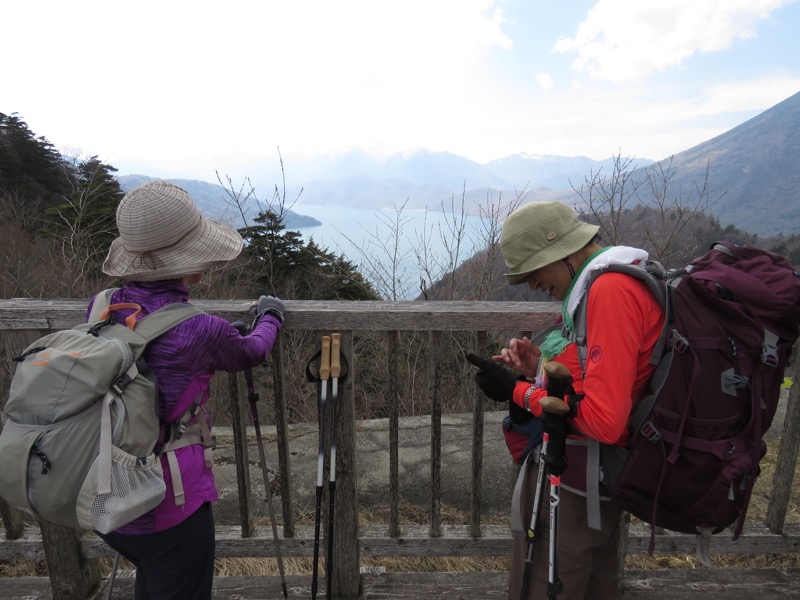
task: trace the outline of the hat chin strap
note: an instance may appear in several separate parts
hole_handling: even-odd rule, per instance
[[[567,257],[563,259],[563,261],[566,265],[569,271],[571,281],[575,278],[576,273],[572,265],[571,264],[569,257]]]

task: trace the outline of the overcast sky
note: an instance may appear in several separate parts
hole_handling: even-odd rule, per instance
[[[518,152],[606,158],[621,151],[624,155],[658,160],[712,138],[800,91],[800,4],[795,0],[354,0],[214,1],[16,1],[3,3],[0,32],[0,113],[19,113],[33,131],[56,145],[113,162],[124,159],[172,160],[219,156],[221,170],[235,154],[325,153],[356,146],[392,152],[422,148],[450,152],[483,162]]]

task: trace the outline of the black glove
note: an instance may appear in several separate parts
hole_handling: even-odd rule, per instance
[[[261,295],[256,306],[250,309],[250,314],[254,316],[253,328],[264,314],[268,314],[274,316],[283,324],[285,309],[283,302],[278,297]]]
[[[466,355],[466,359],[472,364],[481,369],[475,375],[474,379],[477,385],[487,397],[498,402],[513,402],[513,393],[519,378],[513,372],[499,364],[471,353]]]
[[[509,403],[509,413],[512,423],[523,425],[529,421],[537,418],[531,412],[527,411],[512,400]]]

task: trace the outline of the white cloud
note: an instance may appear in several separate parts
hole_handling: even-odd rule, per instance
[[[484,61],[488,50],[511,48],[503,11],[491,0],[374,0],[265,2],[230,0],[224,3],[141,0],[133,10],[125,4],[82,0],[75,3],[49,2],[47,19],[41,19],[39,3],[12,3],[2,17],[19,25],[0,34],[0,55],[14,56],[0,83],[5,111],[19,111],[31,126],[57,144],[80,145],[107,157],[199,155],[232,147],[273,153],[278,145],[283,149],[327,151],[347,144],[419,147],[425,128],[433,127],[442,114],[467,119],[475,115],[463,98],[478,98],[489,86],[490,75]],[[70,69],[52,58],[56,55],[70,58]],[[33,45],[31,30],[34,23],[37,38]]]
[[[0,79],[0,112],[19,112],[36,134],[45,136],[57,146],[75,146],[109,161],[144,157],[161,160],[257,154],[323,153],[346,147],[384,146],[389,152],[424,147],[486,161],[517,152],[607,157],[618,150],[649,158],[669,156],[740,123],[743,115],[762,111],[799,90],[793,39],[761,37],[752,42],[766,56],[774,57],[755,81],[722,82],[737,75],[735,69],[710,75],[685,59],[693,53],[720,49],[753,32],[785,0],[658,0],[598,1],[580,26],[555,13],[543,39],[540,12],[530,0],[296,0],[291,2],[140,0],[135,9],[105,0],[13,2],[3,10],[3,22],[15,23],[0,34],[0,55],[11,56]],[[686,78],[652,78],[646,87],[608,85],[565,68],[571,56],[546,52],[558,32],[576,33],[557,47],[575,53],[582,69],[604,79],[627,80],[677,65],[686,68]],[[595,0],[573,0],[589,7]],[[40,18],[46,3],[48,19]]]
[[[572,89],[549,94],[538,101],[533,110],[513,106],[475,134],[482,144],[470,154],[480,160],[488,160],[516,152],[525,151],[532,154],[581,155],[597,159],[607,158],[619,151],[630,156],[659,160],[688,149],[725,132],[779,102],[800,91],[800,75],[785,73],[777,73],[757,79],[743,79],[696,90],[690,95],[682,94],[658,95],[634,94],[629,90],[594,84],[586,85],[579,93]],[[514,130],[517,139],[528,140],[527,145],[515,149],[503,144],[502,133]]]
[[[534,75],[535,80],[543,91],[548,92],[553,88],[554,84],[553,80],[550,74],[546,73],[538,73]]]
[[[697,52],[717,52],[731,47],[735,42],[755,35],[755,26],[777,9],[793,0],[599,0],[578,27],[575,37],[559,39],[553,49],[557,52],[573,52],[577,54],[571,68],[597,79],[620,83],[639,80],[653,73],[681,65],[688,58]]]

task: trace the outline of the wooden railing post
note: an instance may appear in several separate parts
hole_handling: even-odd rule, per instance
[[[229,403],[232,429],[239,502],[239,512],[242,537],[252,537],[255,532],[251,498],[251,485],[249,467],[249,456],[246,423],[248,413],[243,409],[242,388],[242,373],[234,372],[228,374],[229,388]]]
[[[430,331],[430,377],[431,423],[431,475],[430,536],[434,538],[441,537],[441,419],[442,414],[441,395],[441,359],[444,333],[440,331]]]
[[[275,421],[276,430],[279,476],[280,483],[283,526],[283,537],[288,538],[294,537],[294,516],[291,486],[291,472],[289,448],[288,421],[284,382],[285,368],[283,334],[278,334],[270,357],[273,373]]]
[[[86,559],[83,554],[80,539],[83,533],[79,530],[57,526],[46,523],[40,523],[42,539],[53,596],[53,600],[84,600],[89,597],[91,592],[100,581],[102,577],[100,566],[97,560]]]
[[[785,518],[792,491],[793,479],[797,463],[798,451],[800,451],[800,355],[800,342],[794,346],[793,357],[793,365],[791,376],[793,383],[790,389],[784,423],[782,431],[780,448],[778,454],[775,473],[773,479],[766,519],[766,524],[772,533],[779,534],[783,533]]]
[[[389,537],[400,537],[399,516],[399,402],[398,379],[398,353],[399,335],[397,331],[393,330],[387,333],[388,354],[387,352],[388,383],[387,396],[389,404],[389,481],[390,496],[389,500],[390,508]]]
[[[20,511],[0,498],[0,519],[2,519],[4,526],[6,539],[13,540],[20,538],[24,531],[24,523]]]
[[[353,350],[353,331],[343,331],[341,337],[341,352],[348,365],[347,376],[338,385],[336,474],[336,484],[334,514],[333,555],[333,572],[332,595],[338,598],[357,598],[361,592],[359,543],[358,538],[358,512],[356,470],[356,426],[354,392],[354,383],[356,376],[356,368]]]
[[[472,454],[471,504],[470,525],[470,534],[476,538],[481,536],[480,520],[481,510],[481,492],[483,456],[484,422],[484,405],[485,397],[476,386],[472,386],[473,409],[472,432],[472,444],[471,448]],[[483,356],[485,352],[487,335],[485,331],[477,332],[477,344],[475,350],[478,355]]]

